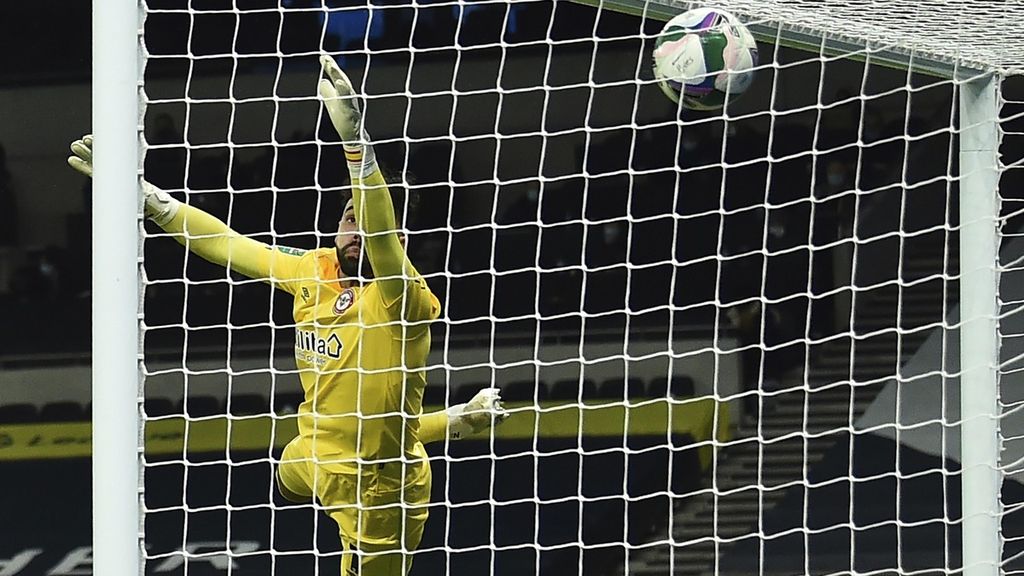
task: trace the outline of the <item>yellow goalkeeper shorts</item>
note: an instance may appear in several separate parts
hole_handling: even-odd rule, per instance
[[[431,483],[430,465],[427,461],[403,467],[402,462],[391,462],[369,467],[360,476],[327,472],[314,464],[310,451],[303,440],[297,437],[285,447],[277,473],[278,481],[283,493],[310,499],[315,495],[329,516],[338,524],[341,540],[346,552],[343,557],[342,572],[343,576],[403,576],[411,568],[413,552],[419,545],[427,517]]]

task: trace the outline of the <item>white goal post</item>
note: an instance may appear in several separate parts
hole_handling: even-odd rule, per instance
[[[859,483],[890,477],[896,485],[895,518],[878,522],[902,530],[940,521],[902,518],[901,482],[927,474],[900,470],[905,446],[959,465],[935,464],[943,483],[957,477],[959,512],[943,500],[941,569],[979,576],[1014,572],[1021,553],[1004,525],[1021,503],[1007,504],[1002,490],[1024,456],[1016,446],[1021,403],[1005,392],[1016,373],[1017,305],[1005,283],[1024,254],[1008,253],[1018,215],[999,179],[1021,167],[1020,152],[1002,147],[1022,103],[1002,93],[1004,81],[1024,74],[1023,5],[981,1],[733,0],[699,3],[652,0],[582,0],[595,14],[590,39],[555,37],[561,2],[529,1],[548,21],[527,23],[511,2],[442,2],[356,6],[296,1],[250,9],[240,2],[183,8],[167,2],[114,0],[95,3],[93,21],[93,130],[96,140],[93,211],[93,559],[95,574],[133,576],[158,566],[205,563],[245,576],[247,561],[266,557],[270,566],[302,551],[275,549],[274,522],[288,510],[273,499],[238,506],[231,502],[232,434],[267,432],[245,419],[264,418],[270,430],[252,461],[272,468],[280,459],[282,413],[273,396],[296,378],[272,308],[261,321],[236,325],[230,319],[238,277],[193,279],[184,260],[180,317],[164,325],[145,322],[146,288],[172,282],[149,278],[142,247],[169,239],[145,230],[139,197],[145,154],[175,150],[185,156],[177,184],[157,183],[190,203],[202,203],[207,191],[230,197],[218,218],[245,223],[235,202],[270,192],[269,221],[241,230],[288,250],[304,236],[275,228],[290,216],[284,205],[307,189],[333,191],[333,141],[318,131],[317,71],[300,63],[327,52],[354,66],[357,89],[367,94],[368,126],[380,150],[401,150],[397,168],[415,173],[413,151],[433,146],[433,162],[448,162],[444,181],[407,184],[412,188],[447,187],[452,193],[424,230],[407,225],[412,247],[422,239],[438,265],[426,274],[435,290],[486,295],[488,305],[470,310],[444,301],[428,378],[444,408],[473,382],[500,385],[529,382],[534,390],[513,405],[508,434],[494,433],[468,449],[447,442],[430,461],[443,471],[444,489],[429,522],[444,520],[443,536],[421,553],[442,555],[446,573],[461,574],[456,558],[485,552],[491,575],[501,573],[501,559],[523,552],[540,572],[547,557],[576,549],[578,574],[603,574],[596,562],[619,563],[618,574],[728,574],[743,570],[731,559],[745,549],[763,574],[814,569],[813,539],[832,530],[848,529],[850,550],[860,547],[854,494]],[[660,22],[698,4],[726,8],[746,23],[761,44],[759,94],[704,115],[668,110],[650,74],[650,46]],[[174,421],[185,429],[181,450],[161,453],[183,471],[180,500],[155,507],[203,535],[201,513],[226,513],[224,542],[183,533],[176,550],[147,551],[145,475],[160,467],[147,459],[145,431]],[[218,464],[228,468],[222,505],[189,505],[190,435],[204,433],[223,423]],[[835,455],[816,440],[847,441],[849,518],[823,526],[814,524],[813,494],[840,481],[814,475],[815,466]],[[229,334],[222,356],[195,369],[185,351],[150,360],[142,340],[161,327],[186,333],[209,327]],[[855,475],[855,441],[870,433],[894,439],[894,467],[869,478]],[[186,320],[190,292],[210,286],[227,290],[227,319],[196,327]],[[567,454],[580,460],[574,492],[542,498],[542,465]],[[585,461],[621,457],[620,490],[593,496],[584,485]],[[621,502],[624,527],[615,540],[593,542],[583,518],[610,501]],[[504,497],[496,478],[517,457],[533,463],[532,497]],[[667,472],[646,492],[634,496],[631,463],[660,450],[667,454]],[[232,542],[231,513],[268,512],[270,540]],[[187,35],[154,52],[147,50],[146,17],[182,18]],[[215,15],[232,35],[226,50],[194,51],[193,25]],[[207,376],[224,379],[220,413],[189,414],[187,400]],[[578,516],[574,542],[549,541],[540,524],[567,502]],[[931,138],[948,139],[948,156],[928,158],[936,170],[911,178],[911,146]],[[941,284],[936,321],[903,324],[922,284]],[[870,151],[888,143],[904,147],[881,184],[862,179]],[[942,237],[937,267],[914,277],[911,243],[931,232]],[[287,17],[319,23],[319,46],[282,49]],[[235,415],[231,403],[251,379],[269,383],[265,411]],[[305,149],[316,149],[311,184],[278,181],[278,169]],[[490,511],[485,545],[463,535],[448,514],[469,514],[475,506]],[[773,484],[773,451],[792,439],[799,443],[797,476]],[[752,156],[732,155],[732,139],[747,123],[766,128],[765,145]],[[798,535],[806,555],[801,567],[772,564],[770,549],[789,535]],[[868,376],[858,372],[870,347],[891,336],[896,360]],[[765,169],[755,200],[732,205],[737,171]],[[254,344],[249,361],[235,365],[234,332],[269,329],[269,344]],[[870,108],[895,98],[892,136],[868,135]],[[889,241],[895,277],[861,283],[861,274]],[[520,505],[533,506],[527,529],[503,540],[495,525]],[[730,242],[730,218],[757,213],[757,243]],[[452,42],[420,47],[417,28],[452,19]],[[237,47],[259,28],[246,18],[272,23],[273,51]],[[683,448],[678,437],[698,433],[677,421],[705,401],[708,427]],[[780,153],[786,120],[799,117],[814,137]],[[859,324],[872,308],[891,301],[896,323],[874,331]],[[459,492],[459,469],[481,462],[487,490]],[[156,114],[180,129],[179,140],[149,142],[146,131]],[[679,489],[678,465],[691,455],[706,475],[702,484]],[[362,10],[369,14],[356,39],[330,43],[350,32],[331,17]],[[834,155],[854,156],[843,183],[824,193]],[[267,181],[237,184],[232,178],[245,156],[248,167],[266,163]],[[767,279],[803,266],[800,285],[780,295]],[[779,78],[800,66],[815,67],[818,86],[787,84]],[[828,122],[838,122],[856,138],[833,147],[821,144]],[[800,496],[797,526],[774,531],[786,511],[783,494]],[[144,406],[153,394],[185,405],[178,412],[153,416]],[[634,33],[602,32],[603,17],[612,14],[634,18]],[[318,241],[331,246],[319,196],[309,218]],[[940,105],[920,130],[914,102],[953,102],[945,118]],[[905,74],[905,82],[870,91],[876,68]],[[686,254],[689,229],[712,238],[710,253]],[[497,31],[474,33],[477,9],[497,11]],[[316,548],[318,535],[334,528],[322,517],[313,525],[313,562],[339,555]],[[816,402],[827,394],[841,395],[842,413],[820,416]],[[931,204],[941,222],[918,229],[909,215]],[[805,186],[802,197],[774,198],[782,177]],[[616,186],[627,190],[622,210],[599,205]],[[195,174],[210,168],[226,173],[222,183],[194,184]],[[687,148],[687,133],[710,135],[715,149]],[[619,69],[599,80],[599,52],[629,45],[600,65]],[[940,573],[938,566],[904,565],[900,547],[898,573]],[[507,268],[498,255],[501,238],[518,240]],[[669,247],[647,261],[639,254],[654,237]],[[630,508],[661,515],[642,526],[628,521]],[[404,36],[374,50],[371,36],[380,30]],[[622,273],[623,293],[603,289],[608,271]],[[800,356],[775,373],[766,365],[789,350]],[[827,78],[827,68],[848,63],[857,77]],[[150,81],[146,65],[184,65]],[[534,211],[514,218],[501,193]],[[547,30],[516,44],[513,27]],[[807,262],[785,268],[776,261],[805,251]],[[639,305],[645,291],[665,288],[667,297]],[[636,448],[629,443],[636,430],[658,442]],[[587,65],[563,84],[555,69]],[[804,308],[794,317],[772,317],[794,301]],[[736,507],[746,493],[757,504],[752,516]],[[931,453],[917,438],[941,428]],[[663,166],[638,156],[667,149]],[[545,324],[568,325],[578,322],[547,340]],[[930,395],[940,399],[934,411],[913,404]],[[876,216],[894,227],[864,233]],[[219,60],[229,63],[224,72],[196,71]],[[931,342],[936,363],[916,366]],[[526,286],[525,308],[508,304]],[[267,119],[259,133],[241,118]],[[601,331],[608,317],[621,318],[622,326]],[[223,148],[225,160],[195,160]],[[776,168],[805,162],[807,174]],[[686,185],[711,182],[706,197]],[[807,235],[801,244],[785,234],[787,227]],[[833,118],[846,108],[856,109],[855,120]],[[828,362],[840,362],[839,375],[824,374]],[[686,374],[695,389],[672,388]],[[209,138],[222,123],[226,137],[216,143]],[[602,435],[610,444],[587,446],[588,438]],[[705,520],[709,533],[684,531]],[[849,570],[864,571],[851,550]],[[682,288],[696,276],[693,300]],[[563,251],[546,256],[552,237]],[[559,61],[578,42],[587,48]],[[773,228],[773,212],[790,218]],[[475,106],[484,120],[465,120]],[[389,69],[373,78],[374,61]],[[647,392],[633,396],[634,379]],[[472,131],[491,122],[490,134]],[[735,476],[719,478],[731,463]]]
[[[92,124],[95,138],[104,150],[94,160],[95,197],[92,204],[93,240],[92,308],[93,456],[92,462],[93,558],[96,573],[118,576],[140,575],[143,544],[140,487],[141,479],[141,386],[139,325],[140,299],[141,212],[139,139],[141,50],[139,41],[140,7],[134,0],[115,0],[94,3],[92,25]]]

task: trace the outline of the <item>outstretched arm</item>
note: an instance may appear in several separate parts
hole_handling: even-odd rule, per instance
[[[422,443],[426,444],[446,439],[459,440],[479,433],[489,428],[498,426],[510,416],[502,406],[499,388],[483,388],[468,403],[455,405],[445,410],[421,415],[419,436]]]
[[[407,279],[420,276],[408,258],[398,233],[394,207],[388,187],[378,168],[372,147],[368,144],[357,96],[350,80],[330,56],[321,56],[321,63],[327,78],[320,79],[319,90],[333,124],[343,143],[353,189],[353,203],[358,224],[364,235],[364,244],[381,292],[389,305],[400,300],[414,284]]]
[[[292,293],[288,281],[296,278],[300,256],[283,252],[263,243],[241,235],[215,217],[197,208],[182,204],[174,217],[161,227],[192,252],[208,261],[228,268],[249,278],[267,281]]]
[[[264,280],[276,284],[294,277],[300,257],[277,250],[266,244],[244,237],[213,216],[197,208],[181,203],[165,192],[147,182],[143,182],[144,206],[146,216],[167,232],[171,233],[177,241],[194,253],[209,261],[229,268],[250,278]],[[87,135],[71,144],[72,155],[67,162],[74,168],[87,176],[92,176],[93,137]],[[287,284],[282,284],[282,288],[290,291]]]
[[[420,276],[408,258],[398,233],[393,203],[387,185],[378,169],[368,176],[352,177],[353,203],[357,221],[364,235],[363,239],[369,260],[384,298],[388,304],[399,300],[407,289],[408,279]]]

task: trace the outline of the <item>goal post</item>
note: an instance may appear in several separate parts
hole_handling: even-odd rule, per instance
[[[94,3],[92,19],[92,130],[100,152],[93,158],[92,241],[92,432],[93,448],[92,471],[93,562],[95,573],[116,576],[136,576],[140,575],[142,542],[140,486],[141,423],[140,398],[141,394],[139,320],[141,301],[140,249],[139,140],[140,9],[137,0],[113,0]]]
[[[1001,503],[1000,447],[998,286],[999,241],[998,234],[1000,213],[998,188],[999,172],[999,81],[993,74],[969,79],[960,85],[960,163],[961,345],[960,350],[963,553],[964,574],[970,576],[1000,573],[1002,546],[1000,539]]]

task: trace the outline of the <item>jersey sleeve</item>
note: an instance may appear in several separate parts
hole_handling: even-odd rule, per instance
[[[241,235],[213,216],[197,208],[183,204],[174,218],[163,227],[165,231],[173,235],[178,242],[197,255],[210,262],[226,267],[247,277],[264,281],[278,288],[293,294],[298,290],[301,273],[302,251],[290,248],[277,248]]]
[[[444,440],[447,434],[449,419],[447,412],[444,409],[439,411],[433,412],[421,415],[419,419],[419,439],[423,444],[427,444]]]
[[[390,317],[407,322],[416,323],[430,322],[437,319],[440,314],[440,302],[430,289],[425,279],[410,265],[413,275],[410,279],[406,280],[405,297],[396,299],[391,302],[384,301]]]
[[[377,280],[378,289],[390,319],[408,322],[426,322],[439,318],[440,304],[422,277],[408,258],[398,234],[394,208],[387,185],[379,171],[362,179],[353,179],[353,195],[357,220],[361,229],[366,235],[364,239],[368,258]]]

